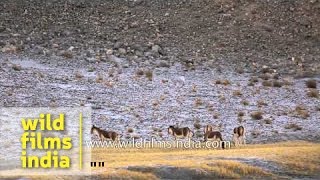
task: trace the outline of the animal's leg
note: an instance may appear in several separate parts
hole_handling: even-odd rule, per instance
[[[237,147],[238,145],[237,135],[235,134],[234,133],[233,138],[234,146]]]
[[[244,135],[242,137],[242,143],[245,147],[246,143],[246,139]]]

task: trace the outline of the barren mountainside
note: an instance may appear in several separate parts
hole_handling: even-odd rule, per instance
[[[152,1],[140,0],[130,1],[114,0],[110,1],[94,0],[68,1],[56,0],[52,1],[28,0],[14,0],[10,1],[2,0],[0,7],[0,46],[4,47],[9,44],[14,45],[17,51],[34,54],[55,55],[69,57],[87,58],[91,61],[109,61],[105,55],[107,51],[118,56],[127,57],[141,65],[152,65],[156,63],[151,58],[160,59],[171,65],[175,62],[183,62],[190,66],[201,64],[214,68],[226,64],[233,67],[241,68],[250,72],[263,65],[273,66],[285,73],[294,73],[298,70],[313,74],[319,73],[320,39],[320,2],[316,0],[272,0],[268,1],[260,0],[215,0],[194,0]]]

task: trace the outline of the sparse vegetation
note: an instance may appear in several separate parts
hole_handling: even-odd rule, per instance
[[[138,69],[136,72],[136,75],[139,76],[143,76],[144,75],[144,71],[142,69]]]
[[[301,129],[303,128],[298,125],[294,123],[289,123],[291,124],[287,124],[285,127],[285,129],[293,129],[294,131],[301,130],[303,130]]]
[[[242,96],[242,94],[240,90],[235,90],[233,93],[234,96]]]
[[[129,133],[133,133],[134,129],[133,131],[133,128],[128,128],[127,131]]]
[[[300,105],[296,107],[295,110],[298,116],[299,116],[305,119],[309,117],[310,116],[308,110],[303,106]]]
[[[293,84],[292,80],[288,79],[284,79],[282,80],[284,85],[287,86],[292,86]]]
[[[257,129],[256,129],[252,131],[251,134],[253,138],[257,138],[261,133],[261,131]]]
[[[260,81],[259,80],[258,77],[254,76],[250,78],[249,81],[250,82],[256,83]]]
[[[150,81],[152,81],[153,77],[153,72],[150,70],[146,71],[145,74],[146,78]]]
[[[193,84],[192,87],[192,92],[195,92],[193,93],[197,92],[197,86]]]
[[[307,93],[308,97],[317,98],[319,98],[319,91],[316,89],[309,89]]]
[[[265,106],[269,105],[263,100],[258,100],[257,103],[258,108],[259,107]]]
[[[266,122],[264,123],[268,124],[272,124],[272,120],[268,118],[263,120]]]
[[[154,107],[159,105],[159,101],[158,100],[154,100],[153,99],[152,104]]]
[[[279,88],[283,86],[283,82],[279,81],[275,81],[277,80],[273,81],[273,86],[275,87],[279,87]]]
[[[201,128],[201,124],[196,122],[195,124],[194,122],[194,128],[196,129],[200,129]]]
[[[13,63],[12,68],[13,70],[17,71],[21,71],[22,69],[22,67],[20,65],[14,64]]]
[[[68,59],[74,58],[73,57],[73,55],[71,51],[64,51],[63,53],[62,51],[62,56]]]
[[[87,70],[87,72],[94,72],[96,69],[93,67],[89,67]]]
[[[252,82],[249,82],[248,85],[249,86],[253,86],[256,85]]]
[[[220,95],[219,96],[219,100],[221,101],[225,101],[226,99],[226,97],[222,94]]]
[[[260,79],[265,80],[265,81],[270,79],[271,77],[271,75],[267,73],[268,74],[261,74],[259,77]]]
[[[214,113],[213,116],[214,119],[218,119],[219,117],[219,113]]]
[[[215,80],[217,81],[214,83],[219,84],[226,85],[224,86],[230,85],[230,81],[226,79],[224,80]]]
[[[265,79],[262,83],[263,86],[267,87],[271,87],[273,85],[271,81],[266,80]]]
[[[203,103],[203,102],[200,98],[196,98],[194,103],[196,107],[197,106],[201,106]]]
[[[222,84],[226,86],[229,85],[230,85],[230,81],[228,80],[224,80],[223,79]]]
[[[250,103],[246,100],[241,101],[242,104],[246,106],[250,105],[248,104]]]
[[[100,74],[99,73],[96,77],[96,82],[99,83],[103,82],[103,76]]]
[[[306,81],[306,84],[307,88],[311,88],[316,89],[317,87],[317,81],[313,79],[309,79],[311,80]]]
[[[82,73],[79,71],[78,70],[75,74],[75,77],[78,79],[80,79],[84,77]]]
[[[263,113],[260,111],[255,111],[250,114],[252,118],[252,119],[256,120],[260,120],[263,119]]]
[[[243,112],[238,112],[238,116],[241,117],[242,117],[246,114]]]

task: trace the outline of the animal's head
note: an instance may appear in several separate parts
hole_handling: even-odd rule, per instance
[[[97,130],[97,127],[93,125],[92,124],[91,133],[92,135],[93,133],[93,132],[96,128]]]
[[[204,130],[204,132],[205,134],[210,131],[213,131],[213,127],[211,125],[207,125]]]
[[[174,126],[169,126],[168,130],[168,134],[174,135],[173,134]]]

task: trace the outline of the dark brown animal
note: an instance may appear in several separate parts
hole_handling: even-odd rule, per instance
[[[175,139],[178,137],[186,137],[191,138],[194,134],[188,127],[178,128],[173,126],[169,126],[168,130],[168,134],[172,135],[176,138]]]
[[[207,125],[204,130],[204,134],[205,134],[210,131],[213,131],[213,126],[211,125]]]
[[[225,143],[223,142],[222,135],[219,131],[207,131],[204,135],[204,142],[209,141],[209,140],[212,141],[221,141],[222,148],[224,149],[225,147]]]
[[[120,136],[116,132],[112,131],[106,131],[94,126],[94,124],[91,129],[91,134],[96,134],[99,138],[99,139],[103,141],[107,140],[111,140],[114,141],[119,140]]]
[[[244,146],[245,142],[245,130],[243,126],[239,126],[239,127],[234,128],[233,135],[233,141],[235,146],[236,146],[243,144]]]

